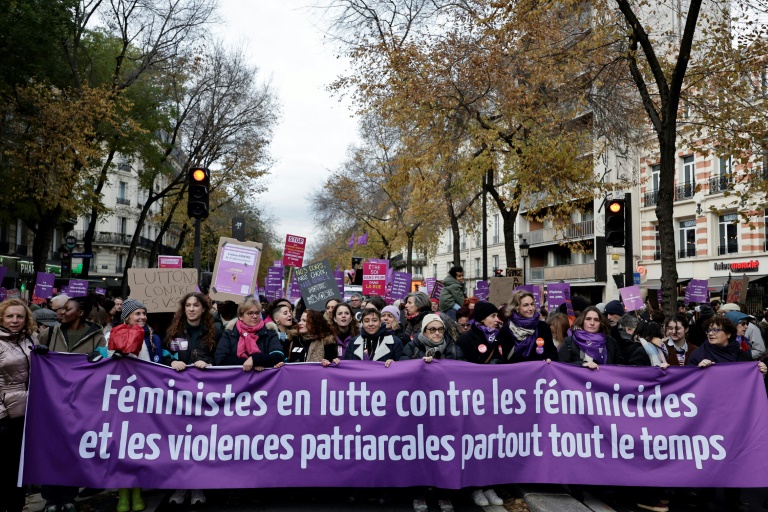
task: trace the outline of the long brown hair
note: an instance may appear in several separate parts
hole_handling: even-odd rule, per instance
[[[578,318],[574,321],[573,326],[574,329],[583,329],[583,325],[587,312],[596,312],[598,316],[600,323],[600,327],[599,332],[609,336],[609,330],[608,323],[606,318],[600,311],[597,307],[593,306],[587,306],[581,313]]]
[[[166,339],[169,341],[186,333],[187,318],[185,312],[185,304],[189,298],[194,297],[200,302],[204,309],[201,319],[202,333],[199,342],[201,346],[209,350],[213,349],[215,345],[215,328],[213,322],[212,307],[207,297],[201,293],[197,292],[190,292],[183,297],[179,302],[179,306],[167,331]]]

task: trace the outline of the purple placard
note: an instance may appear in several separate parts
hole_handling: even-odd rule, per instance
[[[621,297],[627,312],[644,309],[644,304],[638,284],[631,286],[619,289]]]
[[[68,291],[67,295],[70,297],[83,297],[88,295],[88,281],[79,279],[70,279],[67,287]]]
[[[552,310],[558,307],[567,301],[570,301],[570,283],[551,283],[547,285],[547,301],[548,309]]]
[[[283,268],[282,266],[273,266],[267,268],[267,276],[265,279],[265,297],[270,301],[281,297],[280,292],[282,288]]]
[[[217,293],[225,293],[243,296],[249,295],[253,291],[251,287],[254,282],[254,275],[257,269],[260,253],[259,249],[255,247],[244,246],[233,243],[225,243],[221,248],[221,253],[219,257],[218,267],[213,287]]]
[[[103,296],[106,296],[106,289],[97,287],[96,289],[95,287],[95,294]]]
[[[690,302],[703,303],[709,303],[708,280],[702,280],[692,279],[686,287],[686,296]]]
[[[288,298],[292,302],[299,298],[301,294],[300,292],[300,288],[297,281],[294,273],[292,280]]]
[[[530,293],[534,296],[534,304],[537,311],[541,308],[541,291],[538,285],[528,284],[530,285],[522,285],[517,287],[516,290],[522,290],[526,291]]]
[[[389,295],[390,298],[404,300],[406,296],[410,293],[412,285],[412,274],[405,272],[393,272],[392,285]]]
[[[382,362],[346,361],[330,369],[317,364],[287,365],[278,370],[244,373],[240,367],[207,372],[178,371],[130,358],[89,363],[85,356],[54,353],[34,355],[26,417],[22,483],[111,488],[123,486],[174,489],[204,471],[209,488],[283,487],[286,481],[301,481],[305,487],[397,487],[430,486],[452,489],[516,482],[625,486],[629,474],[635,486],[668,487],[670,481],[681,487],[764,487],[768,466],[768,438],[761,427],[768,423],[763,377],[751,363],[719,364],[710,368],[672,367],[661,373],[658,368],[603,365],[598,372],[567,364],[519,363],[511,373],[504,365],[475,365],[453,360],[399,361],[386,368]],[[329,406],[331,393],[346,397],[339,409]],[[498,436],[507,440],[494,450],[480,449]],[[409,396],[435,397],[434,409],[427,400]],[[366,478],[360,478],[359,467],[365,466]]]
[[[432,290],[434,286],[437,281],[436,278],[430,277],[429,277],[425,279],[427,295],[431,295]]]
[[[0,265],[0,285],[2,285],[2,283],[6,274],[7,270],[7,267]]]
[[[38,272],[33,295],[40,298],[50,298],[53,294],[53,289],[55,277],[53,273]]]
[[[443,283],[438,281],[434,283],[430,297],[437,298],[438,300],[444,287]]]
[[[662,309],[662,290],[660,289],[658,290],[657,291],[657,298],[659,309]]]
[[[266,297],[266,289],[263,287],[259,287],[258,290],[259,295],[262,295]]]
[[[344,271],[340,270],[335,270],[333,273],[338,287],[340,292],[343,297],[344,294]]]

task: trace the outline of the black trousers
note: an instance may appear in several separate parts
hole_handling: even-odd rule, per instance
[[[6,418],[0,419],[0,512],[21,512],[25,504],[26,491],[24,487],[17,487],[18,475],[20,462],[23,432],[24,418]]]

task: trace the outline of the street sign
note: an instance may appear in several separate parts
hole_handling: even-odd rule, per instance
[[[70,235],[65,238],[65,243],[67,247],[71,250],[72,248],[73,250],[77,243],[77,239],[74,235]]]
[[[90,259],[94,258],[94,257],[93,253],[72,253],[71,257],[73,258]]]
[[[634,272],[633,275],[633,283],[634,285],[638,285],[641,284],[641,273],[639,272]]]

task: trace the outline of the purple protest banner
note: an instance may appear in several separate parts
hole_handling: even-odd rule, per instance
[[[88,295],[88,281],[79,279],[70,279],[68,285],[68,291],[67,295],[70,297],[83,297]]]
[[[709,303],[708,280],[702,280],[692,279],[686,287],[686,296],[690,302],[703,303]]]
[[[436,278],[427,278],[425,279],[427,295],[431,296],[432,290],[436,282]]]
[[[207,488],[283,487],[286,481],[300,481],[303,487],[390,487],[435,486],[451,489],[516,482],[600,485],[667,486],[673,480],[678,487],[765,487],[768,403],[757,363],[724,363],[710,368],[674,367],[666,369],[602,365],[599,373],[567,364],[519,363],[511,373],[504,365],[480,365],[448,360],[396,362],[386,369],[382,362],[346,361],[327,369],[318,364],[288,365],[278,370],[243,372],[241,368],[178,372],[166,367],[130,358],[89,363],[84,355],[53,353],[32,356],[22,464],[23,483],[114,488],[122,486],[173,489],[205,471]]]
[[[273,266],[267,268],[267,275],[265,279],[265,295],[269,301],[280,298],[280,291],[282,290],[283,268],[282,266]]]
[[[570,299],[570,283],[551,283],[547,285],[547,304],[549,310],[553,310]]]
[[[644,303],[638,285],[631,286],[619,289],[621,297],[627,312],[639,310],[644,308]]]
[[[50,298],[53,294],[53,290],[55,275],[51,273],[38,272],[33,295],[42,298]]]
[[[538,285],[528,284],[530,285],[523,285],[519,286],[514,290],[522,290],[526,291],[530,293],[534,296],[534,304],[536,309],[539,310],[541,306],[541,294],[540,289]]]
[[[97,288],[94,289],[95,294],[99,295],[106,296],[106,289],[97,287]]]
[[[408,293],[410,293],[412,285],[412,274],[404,272],[393,272],[392,285],[390,294],[390,298],[404,300]]]

